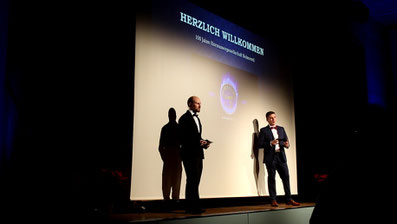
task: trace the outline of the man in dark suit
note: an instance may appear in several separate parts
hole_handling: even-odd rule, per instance
[[[202,126],[198,114],[201,109],[201,103],[200,98],[193,96],[188,99],[187,104],[189,108],[186,113],[181,116],[179,120],[180,139],[181,145],[181,154],[186,176],[186,191],[185,195],[186,199],[186,213],[200,214],[206,211],[200,207],[199,187],[203,166],[204,153],[203,148],[209,148],[209,142],[201,138]]]
[[[277,208],[278,204],[276,198],[276,171],[278,172],[281,179],[283,183],[285,195],[286,203],[288,205],[298,206],[300,204],[292,200],[290,191],[289,172],[287,163],[287,159],[285,153],[285,149],[289,147],[289,143],[287,135],[283,127],[276,125],[276,115],[274,111],[270,111],[266,113],[266,120],[268,121],[269,125],[261,129],[259,135],[259,148],[264,148],[264,161],[268,174],[268,187],[272,206]]]

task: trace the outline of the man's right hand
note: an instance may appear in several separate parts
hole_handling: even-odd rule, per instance
[[[276,139],[272,141],[271,142],[272,145],[276,145],[279,144],[279,140],[277,139]]]

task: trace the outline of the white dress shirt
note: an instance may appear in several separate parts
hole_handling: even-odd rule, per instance
[[[277,129],[275,128],[276,126],[271,127],[270,125],[270,127],[272,132],[274,139],[278,139],[279,136],[278,135]],[[279,144],[276,144],[275,146],[275,150],[276,152],[280,152],[280,148]]]
[[[201,132],[200,128],[200,124],[198,116],[197,118],[198,114],[196,112],[197,116],[193,116],[193,118],[195,122],[199,133]],[[189,110],[192,115],[193,115],[195,114],[196,113],[191,110]]]

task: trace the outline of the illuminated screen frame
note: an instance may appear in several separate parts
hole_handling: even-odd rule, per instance
[[[202,111],[199,116],[203,124],[203,137],[214,141],[213,145],[205,152],[204,166],[200,187],[200,198],[250,197],[255,196],[268,196],[266,170],[263,163],[263,149],[253,150],[253,140],[257,131],[255,121],[259,122],[259,128],[266,126],[265,113],[270,110],[275,111],[280,125],[284,127],[288,135],[291,147],[286,152],[290,175],[291,194],[297,194],[297,174],[294,105],[291,78],[280,72],[277,48],[270,42],[224,19],[188,2],[180,1],[176,4],[153,1],[150,17],[137,17],[136,30],[134,92],[134,108],[132,156],[131,200],[156,200],[163,199],[162,188],[162,176],[163,162],[159,152],[159,140],[162,127],[168,123],[168,111],[174,107],[178,119],[188,109],[186,103],[187,98],[193,95],[200,96],[202,103]],[[184,198],[186,178],[182,170],[180,188],[180,199]],[[278,195],[284,195],[281,179],[277,176],[276,183]]]

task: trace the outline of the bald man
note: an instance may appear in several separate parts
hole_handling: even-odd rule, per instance
[[[204,153],[203,150],[209,147],[209,142],[201,138],[202,126],[198,114],[201,109],[201,101],[199,97],[195,96],[190,96],[187,103],[189,109],[179,119],[179,124],[181,147],[181,154],[186,176],[186,190],[185,194],[186,200],[186,213],[200,214],[206,211],[200,206],[199,187],[203,166]]]

